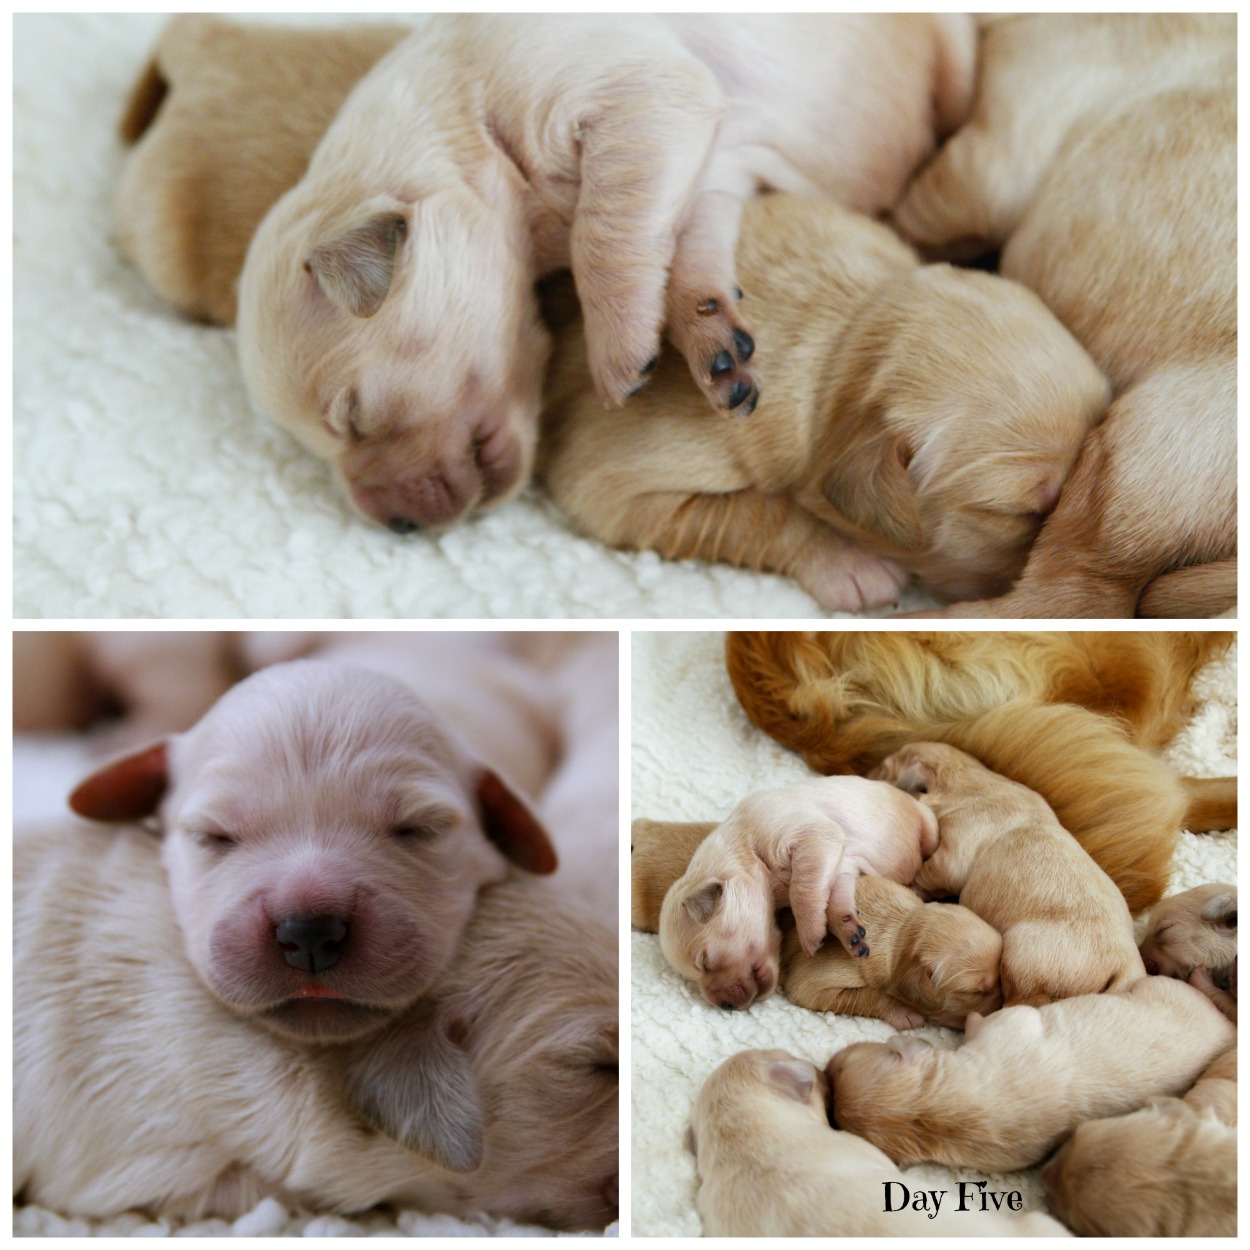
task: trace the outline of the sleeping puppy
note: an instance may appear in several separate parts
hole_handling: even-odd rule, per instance
[[[663,360],[645,391],[622,413],[605,413],[592,394],[582,330],[573,322],[558,337],[549,378],[539,462],[539,478],[581,529],[617,547],[655,550],[667,558],[698,558],[791,575],[826,609],[850,611],[890,602],[907,573],[947,599],[1002,592],[1011,586],[1083,443],[1110,399],[1106,381],[1073,338],[1031,293],[996,276],[921,262],[884,226],[828,203],[775,194],[747,205],[738,251],[738,274],[749,292],[759,352],[769,362],[769,385],[755,421],[707,424],[702,401],[677,361]]]
[[[336,469],[360,513],[398,532],[448,525],[514,496],[531,474],[549,343],[532,289],[537,278],[571,268],[584,311],[589,372],[601,404],[620,406],[648,381],[665,335],[683,357],[706,401],[719,411],[749,412],[759,394],[752,333],[739,308],[734,251],[743,204],[764,187],[825,196],[872,214],[892,205],[910,174],[963,118],[972,90],[976,31],[963,15],[457,15],[433,16],[366,75],[336,116],[299,183],[274,206],[251,242],[240,281],[238,335],[243,376],[255,404]]]
[[[518,877],[485,891],[455,959],[420,1005],[360,1042],[312,1049],[288,1029],[259,1029],[208,994],[184,950],[157,843],[137,826],[90,832],[69,820],[16,833],[14,865],[14,1195],[74,1215],[108,1217],[133,1208],[170,1216],[237,1218],[264,1197],[345,1214],[386,1202],[460,1214],[479,1212],[566,1228],[601,1228],[615,1216],[617,1177],[617,937],[610,927],[540,878]]]
[[[1235,1237],[1237,1229],[1236,1100],[1236,1050],[1215,1059],[1183,1099],[1164,1098],[1128,1115],[1084,1123],[1041,1173],[1052,1209],[1079,1235],[1111,1237],[1135,1236]]]
[[[161,856],[189,960],[211,995],[246,1019],[294,1039],[334,1043],[378,1029],[429,991],[449,965],[482,886],[504,879],[512,864],[540,874],[554,871],[557,859],[546,832],[519,793],[406,687],[393,678],[345,663],[314,659],[270,666],[229,690],[191,730],[105,766],[79,786],[70,800],[75,812],[98,820],[127,821],[159,816]],[[497,717],[513,714],[496,700]]]
[[[1147,972],[1187,980],[1208,995],[1235,1024],[1237,1019],[1236,975],[1237,961],[1237,889],[1235,885],[1208,884],[1171,896],[1158,904],[1151,913],[1146,934],[1140,949]]]
[[[879,876],[865,875],[857,883],[855,897],[860,918],[873,938],[870,954],[862,960],[847,954],[840,945],[826,940],[812,956],[803,950],[793,929],[783,937],[781,979],[784,995],[796,1004],[813,1010],[879,1017],[899,1029],[914,1028],[926,1023],[961,1029],[969,1012],[986,1015],[1003,1005],[998,980],[1003,937],[966,907],[936,902],[923,903],[909,888]]]
[[[777,983],[781,934],[774,914],[780,907],[791,907],[801,947],[812,954],[830,931],[849,952],[862,960],[871,949],[855,907],[856,881],[865,872],[909,881],[937,844],[937,820],[927,808],[893,788],[857,777],[819,779],[747,796],[695,852],[685,873],[668,891],[661,910],[660,939],[665,957],[680,974],[697,982],[709,1003],[727,1009],[742,1008],[772,992]]]
[[[933,1218],[907,1207],[886,1215],[881,1208],[883,1185],[902,1182],[903,1175],[881,1151],[853,1134],[831,1130],[826,1114],[827,1081],[820,1069],[781,1050],[744,1050],[720,1065],[705,1082],[695,1104],[690,1144],[695,1151],[700,1182],[697,1203],[705,1236],[1069,1236],[1058,1223],[1040,1211],[1014,1217],[996,1213],[941,1210]]]
[[[911,882],[923,898],[958,895],[960,902],[1002,932],[1001,984],[1005,1005],[1042,1005],[1053,1000],[1121,988],[1143,976],[1145,971],[1134,941],[1131,915],[1116,885],[1060,825],[1045,800],[1027,788],[990,771],[968,754],[943,743],[916,743],[885,759],[872,774],[920,798],[938,816],[941,843]]]
[[[1000,272],[1036,291],[1107,373],[1116,394],[1105,421],[1091,433],[1014,591],[951,608],[946,615],[1013,617],[1211,616],[1227,611],[1236,598],[1237,238],[1237,22],[1234,14],[1069,14],[995,16],[982,27],[978,99],[970,121],[914,180],[894,213],[895,224],[915,243],[947,250],[973,244],[1001,251]]]
[[[1200,992],[1176,980],[1144,976],[1126,990],[1070,998],[1041,1007],[1007,1007],[987,1018],[969,1015],[963,1045],[955,1050],[937,1050],[915,1037],[894,1036],[889,1043],[857,1043],[834,1054],[826,1068],[833,1087],[831,1114],[836,1126],[867,1138],[900,1165],[931,1161],[1001,1173],[1037,1164],[1083,1121],[1130,1111],[1156,1096],[1182,1094],[1214,1058],[1236,1043],[1236,1030]]]

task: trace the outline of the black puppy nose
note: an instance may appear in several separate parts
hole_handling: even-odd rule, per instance
[[[334,966],[341,957],[343,943],[347,933],[347,924],[342,919],[332,916],[293,916],[283,920],[274,928],[275,938],[288,965],[303,971],[315,974]]]

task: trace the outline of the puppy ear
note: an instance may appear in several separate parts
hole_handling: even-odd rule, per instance
[[[774,1089],[783,1095],[802,1103],[808,1100],[815,1084],[816,1070],[812,1064],[797,1059],[772,1062],[768,1069],[768,1078]]]
[[[930,764],[919,758],[913,756],[906,761],[893,782],[894,786],[912,795],[929,793],[934,787],[936,779],[935,771]]]
[[[538,874],[554,873],[558,865],[556,852],[545,829],[523,799],[517,794],[492,770],[484,769],[478,782],[476,793],[482,826],[487,836],[507,858],[525,870]]]
[[[910,1063],[933,1053],[933,1047],[927,1042],[914,1036],[901,1034],[897,1034],[890,1038],[887,1044],[899,1057],[903,1062]]]
[[[138,820],[155,813],[168,787],[168,756],[167,743],[162,741],[139,752],[111,762],[84,779],[70,795],[69,806],[77,814],[97,821],[118,822]]]
[[[374,214],[316,247],[305,262],[306,269],[314,275],[325,295],[355,317],[368,318],[378,312],[392,285],[395,252],[407,232],[407,219],[397,211],[385,211]]]
[[[683,901],[683,907],[694,922],[700,924],[707,922],[715,912],[723,895],[723,884],[719,881],[713,880],[706,883],[690,894]]]
[[[1235,893],[1228,892],[1215,895],[1202,908],[1201,915],[1203,919],[1226,929],[1237,930],[1237,899]]]
[[[483,1153],[481,1106],[476,1083],[466,1053],[452,1041],[445,1024],[432,1007],[416,1009],[380,1039],[370,1038],[353,1051],[345,1076],[349,1106],[380,1132],[416,1153],[456,1172],[471,1172],[480,1165]]]
[[[915,488],[908,471],[913,451],[903,438],[896,437],[887,441],[878,438],[868,439],[838,455],[833,468],[821,483],[820,491],[832,507],[852,525],[884,539],[895,547],[912,551],[924,546],[925,536],[917,504]]]

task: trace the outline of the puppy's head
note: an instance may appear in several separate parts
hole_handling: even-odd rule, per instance
[[[939,1026],[961,1028],[970,1011],[985,1015],[1000,1008],[1003,1001],[999,978],[1002,947],[1002,935],[968,909],[954,904],[928,903],[907,915],[895,964],[902,971],[890,991]]]
[[[867,774],[870,779],[884,781],[914,796],[924,796],[926,803],[932,806],[940,802],[943,795],[974,782],[980,774],[985,774],[989,771],[971,755],[947,744],[934,742],[919,742],[910,744],[889,756]]]
[[[163,858],[190,962],[211,992],[232,1010],[289,1037],[334,1042],[369,1031],[421,997],[448,966],[482,885],[503,878],[511,861],[537,872],[553,871],[556,858],[545,833],[519,796],[437,725],[424,705],[403,686],[376,673],[310,660],[266,669],[230,690],[190,732],[102,768],[79,787],[70,802],[79,814],[99,819],[135,819],[159,811],[164,835]]]
[[[1042,523],[1053,508],[1088,431],[1103,417],[1110,398],[1108,383],[1076,341],[1030,292],[996,276],[933,265],[914,270],[889,285],[849,330],[844,352],[849,365],[836,408],[847,417],[837,423],[822,492],[857,538],[904,562],[928,588],[948,598],[977,598],[1003,593],[1018,575]]]
[[[367,517],[402,534],[417,528],[439,529],[512,498],[528,480],[534,458],[543,376],[551,345],[534,296],[528,232],[497,159],[472,160],[464,170],[448,156],[445,168],[366,199],[347,193],[332,204],[300,185],[274,207],[252,240],[240,283],[238,339],[244,377],[253,403],[335,468],[356,508]]]
[[[1199,966],[1215,971],[1228,967],[1236,957],[1237,921],[1237,890],[1235,885],[1207,884],[1165,899],[1151,911],[1146,935],[1139,949],[1148,973],[1186,979]]]
[[[730,875],[721,880],[699,871],[685,873],[669,890],[661,907],[659,931],[662,950],[670,964],[685,977],[697,982],[708,1003],[726,1010],[745,1008],[769,995],[777,986],[780,968],[781,931],[770,908],[752,895],[741,877]]]

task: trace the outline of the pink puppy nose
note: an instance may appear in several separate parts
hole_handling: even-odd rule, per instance
[[[290,966],[311,974],[321,973],[338,963],[348,929],[346,922],[335,916],[291,916],[278,923],[274,930],[275,939],[286,961]]]

